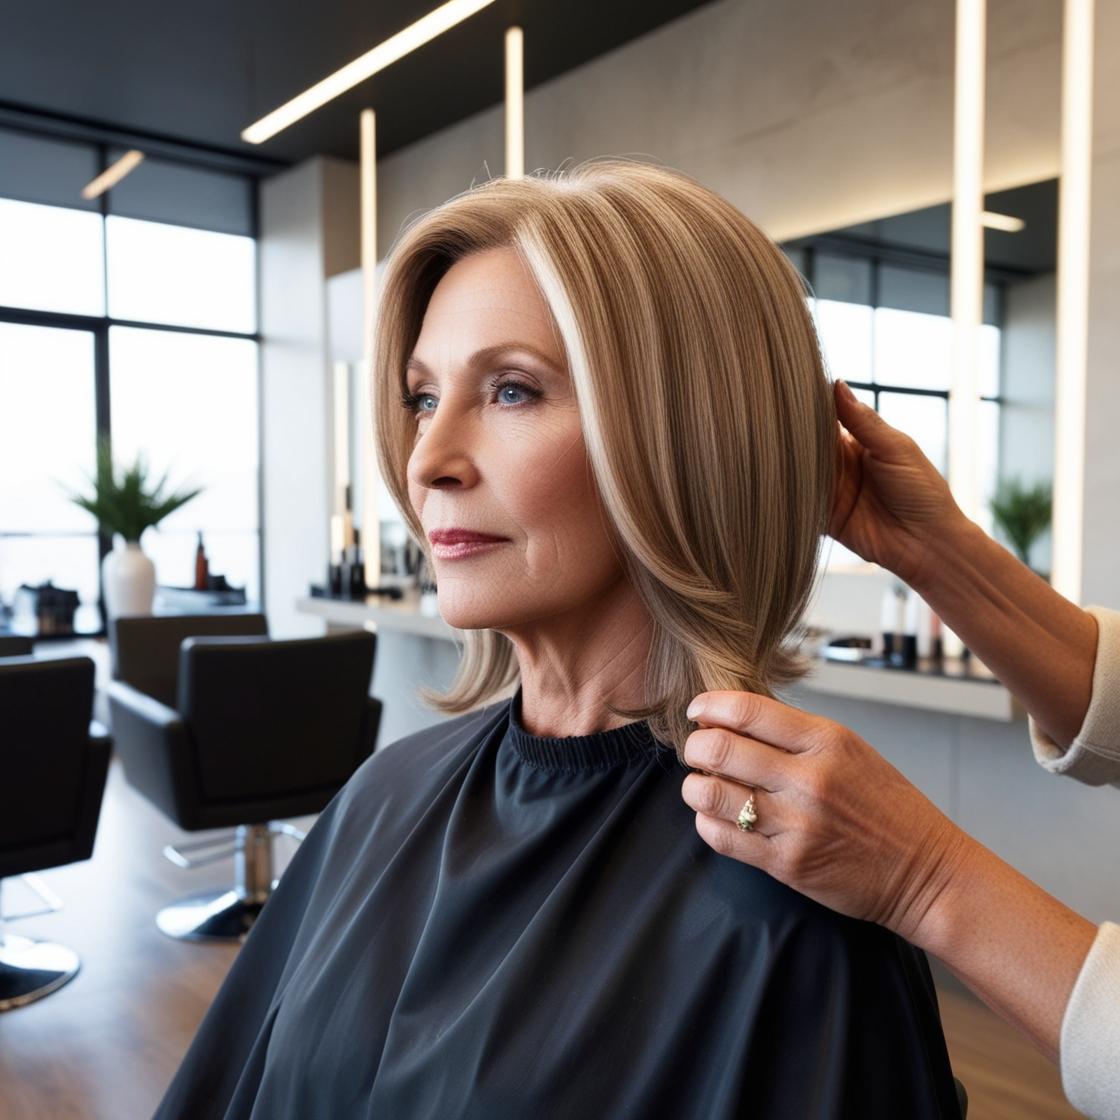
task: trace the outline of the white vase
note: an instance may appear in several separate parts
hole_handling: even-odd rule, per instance
[[[155,589],[155,571],[153,562],[141,549],[138,542],[127,542],[121,547],[122,538],[116,537],[114,549],[105,556],[102,562],[102,577],[106,611],[109,618],[151,614]]]

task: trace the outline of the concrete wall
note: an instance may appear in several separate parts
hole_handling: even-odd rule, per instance
[[[942,202],[951,196],[953,0],[899,3],[889,0],[806,0],[795,5],[776,0],[724,0],[704,7],[534,89],[526,97],[526,169],[603,155],[647,155],[695,175],[781,240]],[[990,0],[987,188],[992,189],[1049,177],[1058,173],[1059,0]],[[379,244],[387,249],[409,217],[503,170],[502,108],[497,105],[378,162]],[[531,71],[533,44],[525,43]]]

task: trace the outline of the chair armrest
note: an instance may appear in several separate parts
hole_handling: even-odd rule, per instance
[[[179,712],[133,686],[122,681],[111,680],[107,686],[111,717],[115,717],[119,710],[126,710],[136,717],[156,726],[168,726],[177,720],[182,721]],[[111,718],[110,723],[115,725],[115,718]]]
[[[187,807],[197,803],[196,779],[191,764],[187,728],[178,712],[122,681],[110,681],[107,688],[113,741],[129,782],[169,817],[182,826]]]

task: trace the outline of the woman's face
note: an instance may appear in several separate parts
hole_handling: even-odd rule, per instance
[[[514,249],[480,251],[454,263],[433,291],[407,373],[407,390],[415,416],[416,440],[408,465],[409,497],[431,543],[433,531],[461,529],[503,538],[483,547],[431,545],[441,614],[454,628],[510,630],[556,618],[578,622],[624,574],[607,535],[605,518],[588,465],[577,403],[551,314],[531,275]]]

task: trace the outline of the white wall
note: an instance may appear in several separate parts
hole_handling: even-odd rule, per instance
[[[1089,317],[1086,409],[1084,535],[1082,602],[1120,609],[1120,439],[1120,315],[1116,312],[1120,301],[1120,66],[1120,0],[1097,0],[1093,148]]]
[[[324,583],[327,575],[333,456],[332,404],[333,388],[328,340],[326,282],[331,270],[353,269],[358,246],[356,166],[342,161],[317,158],[263,182],[260,197],[262,432],[265,608],[274,637],[321,634],[323,623],[295,611],[296,599],[307,596],[310,583]]]

